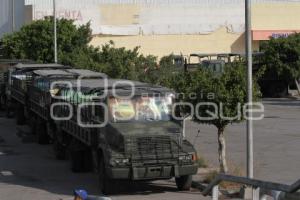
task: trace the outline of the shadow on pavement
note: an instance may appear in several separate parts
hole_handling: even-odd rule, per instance
[[[36,144],[29,133],[26,133],[26,129],[22,131],[23,127],[17,127],[13,119],[0,118],[0,184],[2,188],[9,187],[8,185],[14,185],[13,188],[16,188],[16,191],[23,190],[24,187],[31,191],[43,190],[43,191],[58,195],[69,195],[71,196],[74,189],[81,188],[86,189],[91,195],[99,195],[100,193],[98,189],[97,176],[95,173],[81,173],[77,174],[70,171],[68,161],[61,161],[55,160],[52,150],[52,145],[47,145],[45,146]],[[125,181],[120,188],[117,188],[115,195],[145,195],[172,192],[178,192],[175,181],[171,180],[160,180],[162,181],[146,182],[142,181],[134,182]]]

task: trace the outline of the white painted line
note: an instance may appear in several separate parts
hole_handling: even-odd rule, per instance
[[[0,156],[3,155],[5,155],[5,153],[1,152],[0,151]]]
[[[10,171],[1,171],[1,174],[4,176],[13,176],[13,173]]]

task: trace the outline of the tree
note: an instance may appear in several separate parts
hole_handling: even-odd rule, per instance
[[[120,78],[132,80],[142,80],[145,75],[145,71],[148,67],[152,67],[156,65],[156,57],[150,55],[146,57],[138,52],[140,47],[136,47],[132,50],[124,48],[125,47],[119,48],[115,47],[114,41],[110,41],[110,43],[103,45],[100,50],[99,54],[99,58],[102,63],[106,66],[103,72],[114,78]]]
[[[33,23],[23,26],[20,30],[9,35],[5,35],[1,40],[2,46],[2,51],[3,57],[8,58],[15,59],[30,59],[42,63],[50,63],[54,61],[53,48],[53,17],[46,17],[45,19],[41,20],[34,21]],[[72,20],[62,19],[58,19],[57,21],[58,39],[57,37],[58,47],[58,57],[60,61],[63,58],[64,54],[73,52],[75,48],[76,49],[83,49],[87,48],[90,41],[92,37],[89,23],[78,27],[74,24]]]
[[[262,78],[265,79],[280,80],[285,82],[286,84],[290,84],[296,80],[300,78],[300,33],[296,33],[291,35],[286,38],[283,37],[275,39],[276,38],[271,38],[270,40],[263,43],[261,49],[264,53],[263,59],[263,63],[265,63],[265,72]]]
[[[167,87],[172,87],[173,82],[171,81],[173,76],[177,74],[183,74],[184,72],[184,67],[183,67],[176,65],[174,61],[175,57],[172,53],[171,55],[165,56],[160,59],[159,64],[158,66],[154,65],[151,66],[153,67],[149,67],[146,72],[146,76],[144,76],[144,81],[147,82],[157,85],[163,85]]]
[[[58,60],[61,64],[68,65],[78,68],[83,68],[103,72],[113,78],[120,78],[134,80],[145,80],[145,70],[154,66],[156,66],[156,57],[149,55],[150,56],[145,56],[139,53],[139,47],[136,47],[132,50],[124,48],[117,48],[112,41],[98,48],[89,45],[92,38],[92,33],[89,23],[78,27],[74,23],[74,21],[65,19],[58,19],[57,24],[58,36],[57,40],[58,44]],[[45,19],[35,21],[28,25],[23,26],[20,31],[4,36],[0,41],[2,48],[0,55],[3,54],[3,57],[13,59],[29,59],[41,63],[50,63],[54,61],[53,48],[53,17],[46,17]]]
[[[238,123],[244,120],[244,116],[238,113],[243,113],[242,108],[247,102],[247,94],[246,87],[247,89],[246,67],[241,63],[233,63],[226,66],[223,74],[216,75],[211,70],[200,69],[196,72],[192,73],[186,73],[183,75],[176,75],[172,77],[173,87],[175,89],[179,92],[183,92],[184,96],[181,100],[192,104],[194,113],[198,113],[200,115],[193,115],[193,120],[199,123],[205,123],[213,125],[218,129],[217,134],[218,136],[220,172],[225,173],[229,172],[226,160],[226,150],[225,131],[227,126],[232,123]],[[254,99],[257,100],[260,95],[257,84],[255,82],[254,91]],[[216,113],[216,117],[212,118],[212,113]],[[201,107],[198,103],[202,103]],[[191,112],[189,108],[187,112]]]

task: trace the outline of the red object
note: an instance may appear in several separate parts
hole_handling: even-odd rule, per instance
[[[270,40],[270,38],[288,37],[290,35],[296,33],[300,33],[300,30],[253,30],[252,32],[253,40],[255,41],[266,40]]]

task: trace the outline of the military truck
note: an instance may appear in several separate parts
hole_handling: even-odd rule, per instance
[[[30,118],[29,123],[31,127],[32,133],[37,136],[37,140],[39,144],[48,144],[50,139],[53,139],[54,136],[55,126],[54,122],[50,114],[50,110],[52,102],[52,95],[56,93],[55,86],[51,87],[52,84],[62,82],[68,82],[73,80],[82,79],[100,79],[108,77],[106,74],[96,72],[88,70],[80,69],[44,69],[42,70],[36,70],[32,72],[34,78],[33,82],[28,91],[29,95],[28,99],[28,103],[30,114]],[[55,157],[60,158],[60,154]]]
[[[54,97],[52,110],[56,126],[54,141],[56,145],[56,153],[63,157],[69,152],[72,171],[77,172],[94,169],[98,173],[100,189],[105,194],[116,192],[123,180],[130,180],[137,181],[141,180],[168,179],[175,177],[176,183],[179,190],[187,190],[191,187],[192,175],[197,173],[196,152],[193,146],[183,136],[180,121],[176,121],[172,114],[172,108],[174,104],[173,92],[166,88],[139,82],[129,82],[125,80],[109,79],[100,79],[96,80],[82,80],[79,87],[77,81],[72,81],[72,87],[63,84],[57,87],[58,91]]]
[[[57,64],[26,64],[20,63],[11,68],[8,72],[8,76],[7,95],[8,99],[7,103],[7,107],[16,109],[16,120],[18,125],[24,124],[25,123],[26,115],[28,115],[28,89],[31,84],[34,77],[32,72],[35,70],[40,69],[63,69],[70,68],[69,66],[65,66]]]
[[[224,60],[219,58],[218,55],[219,54],[197,54],[193,53],[195,54],[190,54],[188,61],[188,62],[185,67],[186,71],[190,71],[192,72],[196,70],[200,67],[201,67],[212,70],[213,72],[218,73],[222,73],[224,70],[225,65],[225,61]]]
[[[4,109],[6,104],[7,95],[6,94],[6,87],[8,83],[8,70],[14,66],[15,65],[19,63],[32,63],[34,62],[29,60],[11,59],[0,59],[0,109]]]

